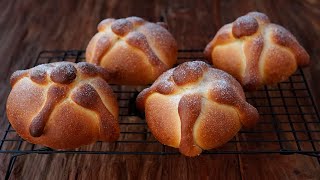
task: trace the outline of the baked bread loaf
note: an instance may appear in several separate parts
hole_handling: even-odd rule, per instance
[[[93,64],[101,66],[109,71],[112,77],[109,82],[111,83],[126,85],[144,85],[152,83],[159,76],[165,71],[173,67],[177,60],[177,43],[170,33],[167,31],[165,23],[150,23],[138,17],[130,17],[123,19],[104,19],[98,26],[98,33],[92,38],[87,47],[86,52],[86,61]]]
[[[9,121],[18,134],[24,139],[35,144],[39,144],[56,149],[68,149],[75,148],[92,143],[98,140],[105,141],[113,141],[117,140],[120,134],[118,119],[118,107],[116,97],[111,88],[105,80],[109,78],[107,73],[103,68],[83,62],[77,64],[69,62],[56,62],[58,63],[43,64],[27,70],[16,71],[11,77],[11,81],[12,89],[7,100],[6,110]]]
[[[232,139],[242,126],[251,127],[255,124],[259,116],[257,110],[252,106],[246,102],[245,96],[241,85],[230,75],[220,70],[212,68],[206,63],[199,61],[187,62],[167,71],[158,78],[151,87],[144,90],[137,96],[137,107],[145,111],[146,119],[148,125],[155,138],[163,144],[174,147],[179,149],[181,153],[187,156],[194,156],[199,155],[202,151],[218,147]]]
[[[270,23],[269,19],[265,14],[257,12],[251,12],[246,15],[238,18],[233,22],[222,27],[217,33],[212,41],[206,46],[204,53],[207,58],[212,61],[213,65],[217,68],[225,71],[232,75],[243,85],[245,89],[253,90],[265,85],[271,85],[288,79],[296,70],[298,66],[302,67],[309,64],[309,55],[290,32],[281,26]]]

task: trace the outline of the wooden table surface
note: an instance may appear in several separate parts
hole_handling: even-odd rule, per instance
[[[150,17],[158,19],[163,16],[168,23],[170,30],[176,39],[180,49],[203,49],[210,39],[222,25],[231,22],[237,17],[251,11],[256,10],[266,13],[273,22],[281,24],[292,32],[311,55],[312,65],[304,71],[317,103],[319,103],[320,87],[320,0],[228,0],[220,2],[201,0],[196,1],[186,0],[180,2],[176,0],[132,1],[104,0],[87,1],[83,0],[59,1],[14,0],[0,2],[0,43],[1,64],[0,69],[0,117],[3,117],[6,98],[10,90],[7,78],[16,70],[26,68],[30,66],[40,51],[60,49],[64,50],[73,49],[85,49],[89,40],[96,32],[96,26],[102,19],[110,17],[117,18],[131,16]],[[201,156],[194,158],[187,158],[183,156],[165,156],[75,155],[69,154],[39,155],[35,154],[19,157],[16,162],[11,175],[11,179],[95,179],[99,178],[106,179],[218,179],[320,179],[320,166],[316,159],[307,156],[299,155],[282,156],[277,154],[241,155],[223,155]],[[10,156],[9,154],[0,154],[0,179],[4,178]],[[4,119],[0,119],[0,136],[4,130]]]

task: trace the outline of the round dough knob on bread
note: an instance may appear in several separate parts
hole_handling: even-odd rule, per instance
[[[265,85],[271,85],[286,80],[296,71],[298,66],[307,66],[309,63],[309,55],[292,34],[283,27],[276,24],[271,23],[269,19],[265,14],[257,12],[251,12],[246,15],[238,18],[233,22],[222,27],[217,33],[212,41],[207,46],[204,52],[207,58],[211,60],[214,66],[219,69],[226,71],[233,76],[243,85],[245,89],[253,90]]]
[[[7,101],[6,112],[11,125],[22,138],[32,143],[47,146],[56,149],[68,149],[75,148],[95,142],[98,140],[105,141],[113,141],[117,140],[120,134],[118,119],[118,106],[116,96],[106,81],[110,76],[103,68],[83,62],[77,64],[69,62],[56,62],[58,63],[43,64],[27,70],[16,71],[11,77],[11,82],[12,88]]]
[[[90,41],[86,50],[86,61],[102,67],[109,71],[112,77],[109,82],[112,83],[126,85],[144,85],[152,83],[159,76],[165,71],[173,67],[177,60],[177,43],[173,37],[166,28],[167,27],[165,23],[154,23],[148,22],[141,18],[137,17],[129,17],[122,19],[104,19],[98,26],[98,32]]]
[[[151,87],[144,90],[138,95],[137,102],[138,108],[145,111],[147,124],[155,138],[163,144],[174,147],[179,149],[181,153],[187,156],[194,156],[199,155],[202,151],[218,147],[224,144],[235,136],[242,126],[251,127],[256,123],[259,117],[257,110],[252,106],[246,102],[245,95],[241,86],[232,76],[220,70],[212,68],[206,63],[199,61],[187,62],[167,71],[156,80]]]

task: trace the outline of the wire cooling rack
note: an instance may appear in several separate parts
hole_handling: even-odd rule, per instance
[[[230,141],[222,147],[208,151],[204,151],[203,154],[246,154],[269,153],[291,154],[296,153],[317,157],[320,163],[320,118],[302,70],[300,68],[288,81],[280,83],[274,86],[266,86],[262,89],[254,92],[246,92],[247,101],[258,109],[260,116],[259,122],[254,129],[243,129]],[[7,124],[7,128],[0,133],[0,153],[12,153],[7,174],[10,174],[17,156],[35,153],[43,154],[62,153],[95,154],[126,154],[149,155],[172,155],[179,154],[178,150],[161,144],[153,137],[147,126],[142,113],[137,110],[135,106],[135,99],[138,93],[146,87],[138,86],[120,86],[112,85],[113,90],[117,95],[120,108],[120,121],[121,134],[119,140],[113,143],[99,142],[76,149],[68,150],[57,150],[29,143],[20,138],[9,123],[6,117],[2,117]],[[64,61],[78,62],[83,61],[85,52],[80,50],[72,50],[70,51],[44,51],[39,54],[33,66],[40,64],[53,62]],[[179,50],[178,59],[178,63],[194,60],[204,60],[201,49],[192,49],[190,50]]]

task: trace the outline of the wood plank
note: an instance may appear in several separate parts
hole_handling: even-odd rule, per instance
[[[193,1],[189,0],[181,2],[177,0],[175,1],[170,1],[167,11],[167,16],[170,29],[177,41],[179,49],[204,49],[211,37],[212,38],[220,26],[221,25],[219,11],[220,2],[216,0],[210,1],[201,0],[199,1]]]
[[[314,92],[319,96],[320,88],[319,79],[320,63],[318,62],[320,42],[315,39],[320,39],[319,2],[315,1],[293,1],[285,0],[277,1],[241,0],[221,1],[221,18],[216,18],[219,10],[216,5],[216,1],[163,1],[159,0],[149,1],[105,1],[101,0],[91,1],[37,1],[29,0],[27,1],[0,1],[0,10],[2,14],[0,18],[0,41],[3,45],[0,49],[2,56],[0,71],[0,97],[6,97],[9,92],[8,78],[11,73],[18,69],[23,69],[31,65],[36,55],[43,50],[66,49],[84,49],[92,36],[96,31],[96,26],[99,21],[107,17],[124,17],[133,15],[145,17],[157,18],[163,14],[168,21],[170,30],[178,41],[179,47],[187,49],[204,47],[222,24],[231,22],[237,17],[253,10],[258,10],[267,13],[273,21],[281,24],[289,29],[307,49],[311,56],[313,65],[306,70],[307,77]],[[244,179],[319,179],[320,166],[314,158],[298,155],[286,156],[274,155],[205,155],[195,158],[188,158],[181,156],[167,156],[75,155],[68,154],[40,155],[36,154],[18,157],[10,179],[94,179],[98,178],[105,179],[149,179],[153,178],[158,179]],[[0,155],[0,177],[3,177],[10,157],[4,153]],[[6,122],[1,118],[0,123],[0,138],[3,134]],[[5,106],[5,99],[0,100],[0,109]],[[107,148],[95,145],[84,148]],[[0,117],[2,117],[4,111],[0,110]],[[154,148],[152,147],[139,147],[143,148]]]

